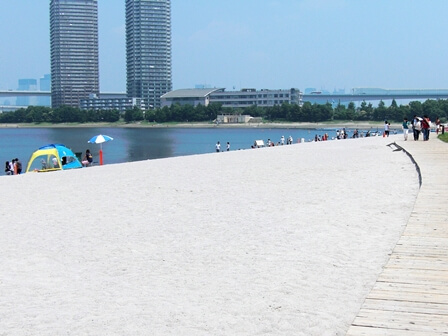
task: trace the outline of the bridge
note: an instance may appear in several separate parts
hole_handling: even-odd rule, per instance
[[[324,104],[328,102],[333,103],[339,103],[360,102],[364,101],[368,102],[373,101],[402,100],[410,101],[417,100],[421,101],[422,100],[433,99],[437,100],[442,99],[448,99],[448,90],[409,90],[410,92],[402,92],[405,90],[386,90],[386,92],[380,93],[359,93],[339,94],[317,93],[303,94],[303,102],[307,101],[313,103]]]
[[[0,97],[34,97],[38,96],[43,97],[51,97],[51,91],[31,91],[11,90],[0,90]]]

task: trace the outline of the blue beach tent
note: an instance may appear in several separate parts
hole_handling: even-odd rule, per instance
[[[62,144],[50,144],[41,147],[32,154],[27,165],[26,172],[46,172],[60,170],[64,170],[78,168],[82,168],[82,164],[76,156],[73,151]]]

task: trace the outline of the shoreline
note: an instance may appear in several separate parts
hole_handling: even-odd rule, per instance
[[[339,128],[356,129],[374,129],[383,130],[383,123],[379,122],[372,123],[366,122],[341,121],[332,123],[322,122],[318,123],[302,122],[280,123],[259,123],[253,124],[249,123],[239,124],[220,124],[218,125],[210,123],[178,123],[174,124],[168,123],[148,123],[144,122],[126,123],[88,123],[84,124],[76,123],[46,124],[18,123],[14,124],[0,124],[0,129],[3,128],[238,128],[245,129],[258,128],[269,129],[273,128],[310,129],[324,129],[335,130]],[[391,123],[392,128],[400,127],[400,123]]]

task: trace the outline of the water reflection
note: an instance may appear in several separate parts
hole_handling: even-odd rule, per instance
[[[173,149],[174,143],[172,135],[170,135],[172,129],[137,128],[139,129],[123,129],[122,138],[127,140],[127,144],[126,145],[127,161],[135,161],[137,157],[139,160],[150,159],[164,158],[173,156]]]
[[[215,143],[220,140],[223,150],[227,141],[231,143],[231,150],[244,149],[249,149],[255,140],[260,139],[265,141],[269,138],[276,144],[283,134],[287,138],[290,134],[294,139],[295,143],[299,137],[308,140],[316,134],[320,135],[328,131],[316,130],[290,129],[257,129],[195,128],[70,128],[14,128],[0,128],[0,154],[4,162],[17,157],[26,165],[31,153],[40,147],[52,143],[62,143],[76,152],[85,153],[86,149],[90,149],[94,157],[94,161],[98,162],[100,145],[86,142],[95,135],[104,134],[111,136],[114,140],[103,144],[103,155],[105,164],[164,158],[176,156],[209,153],[215,152]]]

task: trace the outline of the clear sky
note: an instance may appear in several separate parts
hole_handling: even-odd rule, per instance
[[[211,0],[172,0],[172,69],[174,89],[191,88],[198,84],[205,84],[215,87],[224,87],[228,90],[246,88],[288,89],[294,87],[302,90],[312,87],[325,90],[344,89],[348,92],[354,87],[409,88],[448,88],[448,0]],[[49,0],[0,0],[0,89],[17,89],[19,78],[39,78],[50,71],[49,34]],[[125,92],[125,0],[99,0],[100,87],[102,92]]]

